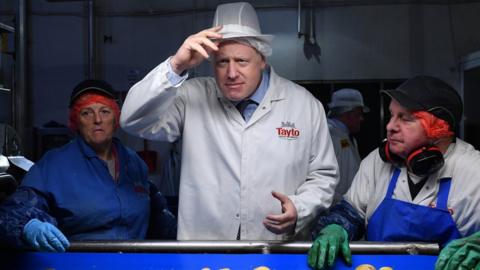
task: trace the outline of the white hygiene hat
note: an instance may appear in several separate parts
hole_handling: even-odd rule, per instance
[[[270,44],[274,37],[273,35],[265,35],[261,33],[260,27],[256,11],[255,10],[252,5],[246,2],[236,2],[234,3],[229,3],[218,5],[214,16],[213,27],[223,25],[223,28],[219,31],[223,35],[223,39],[242,38],[246,38],[253,37]]]
[[[330,110],[329,115],[332,113],[337,114],[344,112],[350,111],[357,107],[362,107],[363,112],[365,113],[369,112],[369,108],[366,106],[364,104],[363,98],[361,94],[358,90],[349,88],[346,88],[335,91],[332,96],[331,101],[328,105]]]

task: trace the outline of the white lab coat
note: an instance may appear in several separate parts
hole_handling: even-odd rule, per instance
[[[350,139],[347,127],[339,120],[328,118],[327,120],[332,141],[339,167],[339,173],[340,179],[335,191],[335,201],[339,201],[348,190],[358,170],[361,160],[358,150],[357,144],[354,138]]]
[[[425,206],[432,206],[436,204],[437,196],[439,189],[439,180],[446,177],[452,178],[447,205],[460,232],[464,236],[480,231],[480,169],[480,152],[476,150],[469,144],[457,138],[456,143],[450,145],[445,155],[445,165],[438,171],[429,177],[423,187],[412,202],[405,167],[402,167],[393,195],[394,199]],[[358,173],[354,179],[351,187],[344,198],[356,208],[360,215],[365,218],[366,224],[385,196],[394,167],[388,163],[382,161],[377,149],[372,152],[362,161]]]
[[[280,77],[271,70],[269,90],[247,124],[232,103],[223,97],[213,78],[196,78],[185,81],[174,87],[167,78],[167,63],[163,62],[129,90],[122,110],[121,125],[128,132],[152,140],[164,140],[172,142],[182,137],[182,164],[179,197],[178,240],[235,240],[241,224],[241,240],[264,240],[287,239],[287,235],[274,235],[263,226],[262,221],[267,214],[278,214],[282,212],[280,202],[271,196],[271,191],[278,191],[288,195],[296,207],[298,214],[296,233],[308,226],[318,212],[330,207],[337,182],[337,164],[329,134],[323,106],[305,89]]]

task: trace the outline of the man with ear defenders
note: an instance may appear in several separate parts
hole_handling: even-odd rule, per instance
[[[436,242],[443,248],[436,264],[436,269],[480,269],[480,229],[480,191],[480,172],[477,167],[480,163],[480,153],[469,144],[454,136],[461,119],[463,109],[462,100],[453,88],[437,78],[426,76],[418,76],[408,80],[396,89],[381,91],[391,99],[389,107],[391,117],[387,125],[387,139],[379,148],[371,153],[363,160],[350,188],[341,202],[332,207],[326,215],[320,216],[312,235],[316,238],[309,252],[308,263],[313,269],[321,269],[334,264],[336,257],[340,254],[348,265],[352,263],[349,241],[359,239],[365,232],[365,239],[371,241]]]

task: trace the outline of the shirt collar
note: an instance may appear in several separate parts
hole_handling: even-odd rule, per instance
[[[260,104],[264,97],[268,89],[269,83],[270,74],[270,70],[268,66],[262,72],[262,79],[260,84],[253,94],[250,98],[252,100]]]

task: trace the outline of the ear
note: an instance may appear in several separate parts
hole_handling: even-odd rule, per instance
[[[261,62],[260,66],[262,71],[266,68],[267,64],[266,65],[266,60],[265,55],[264,57],[261,53],[257,52],[261,58]]]

